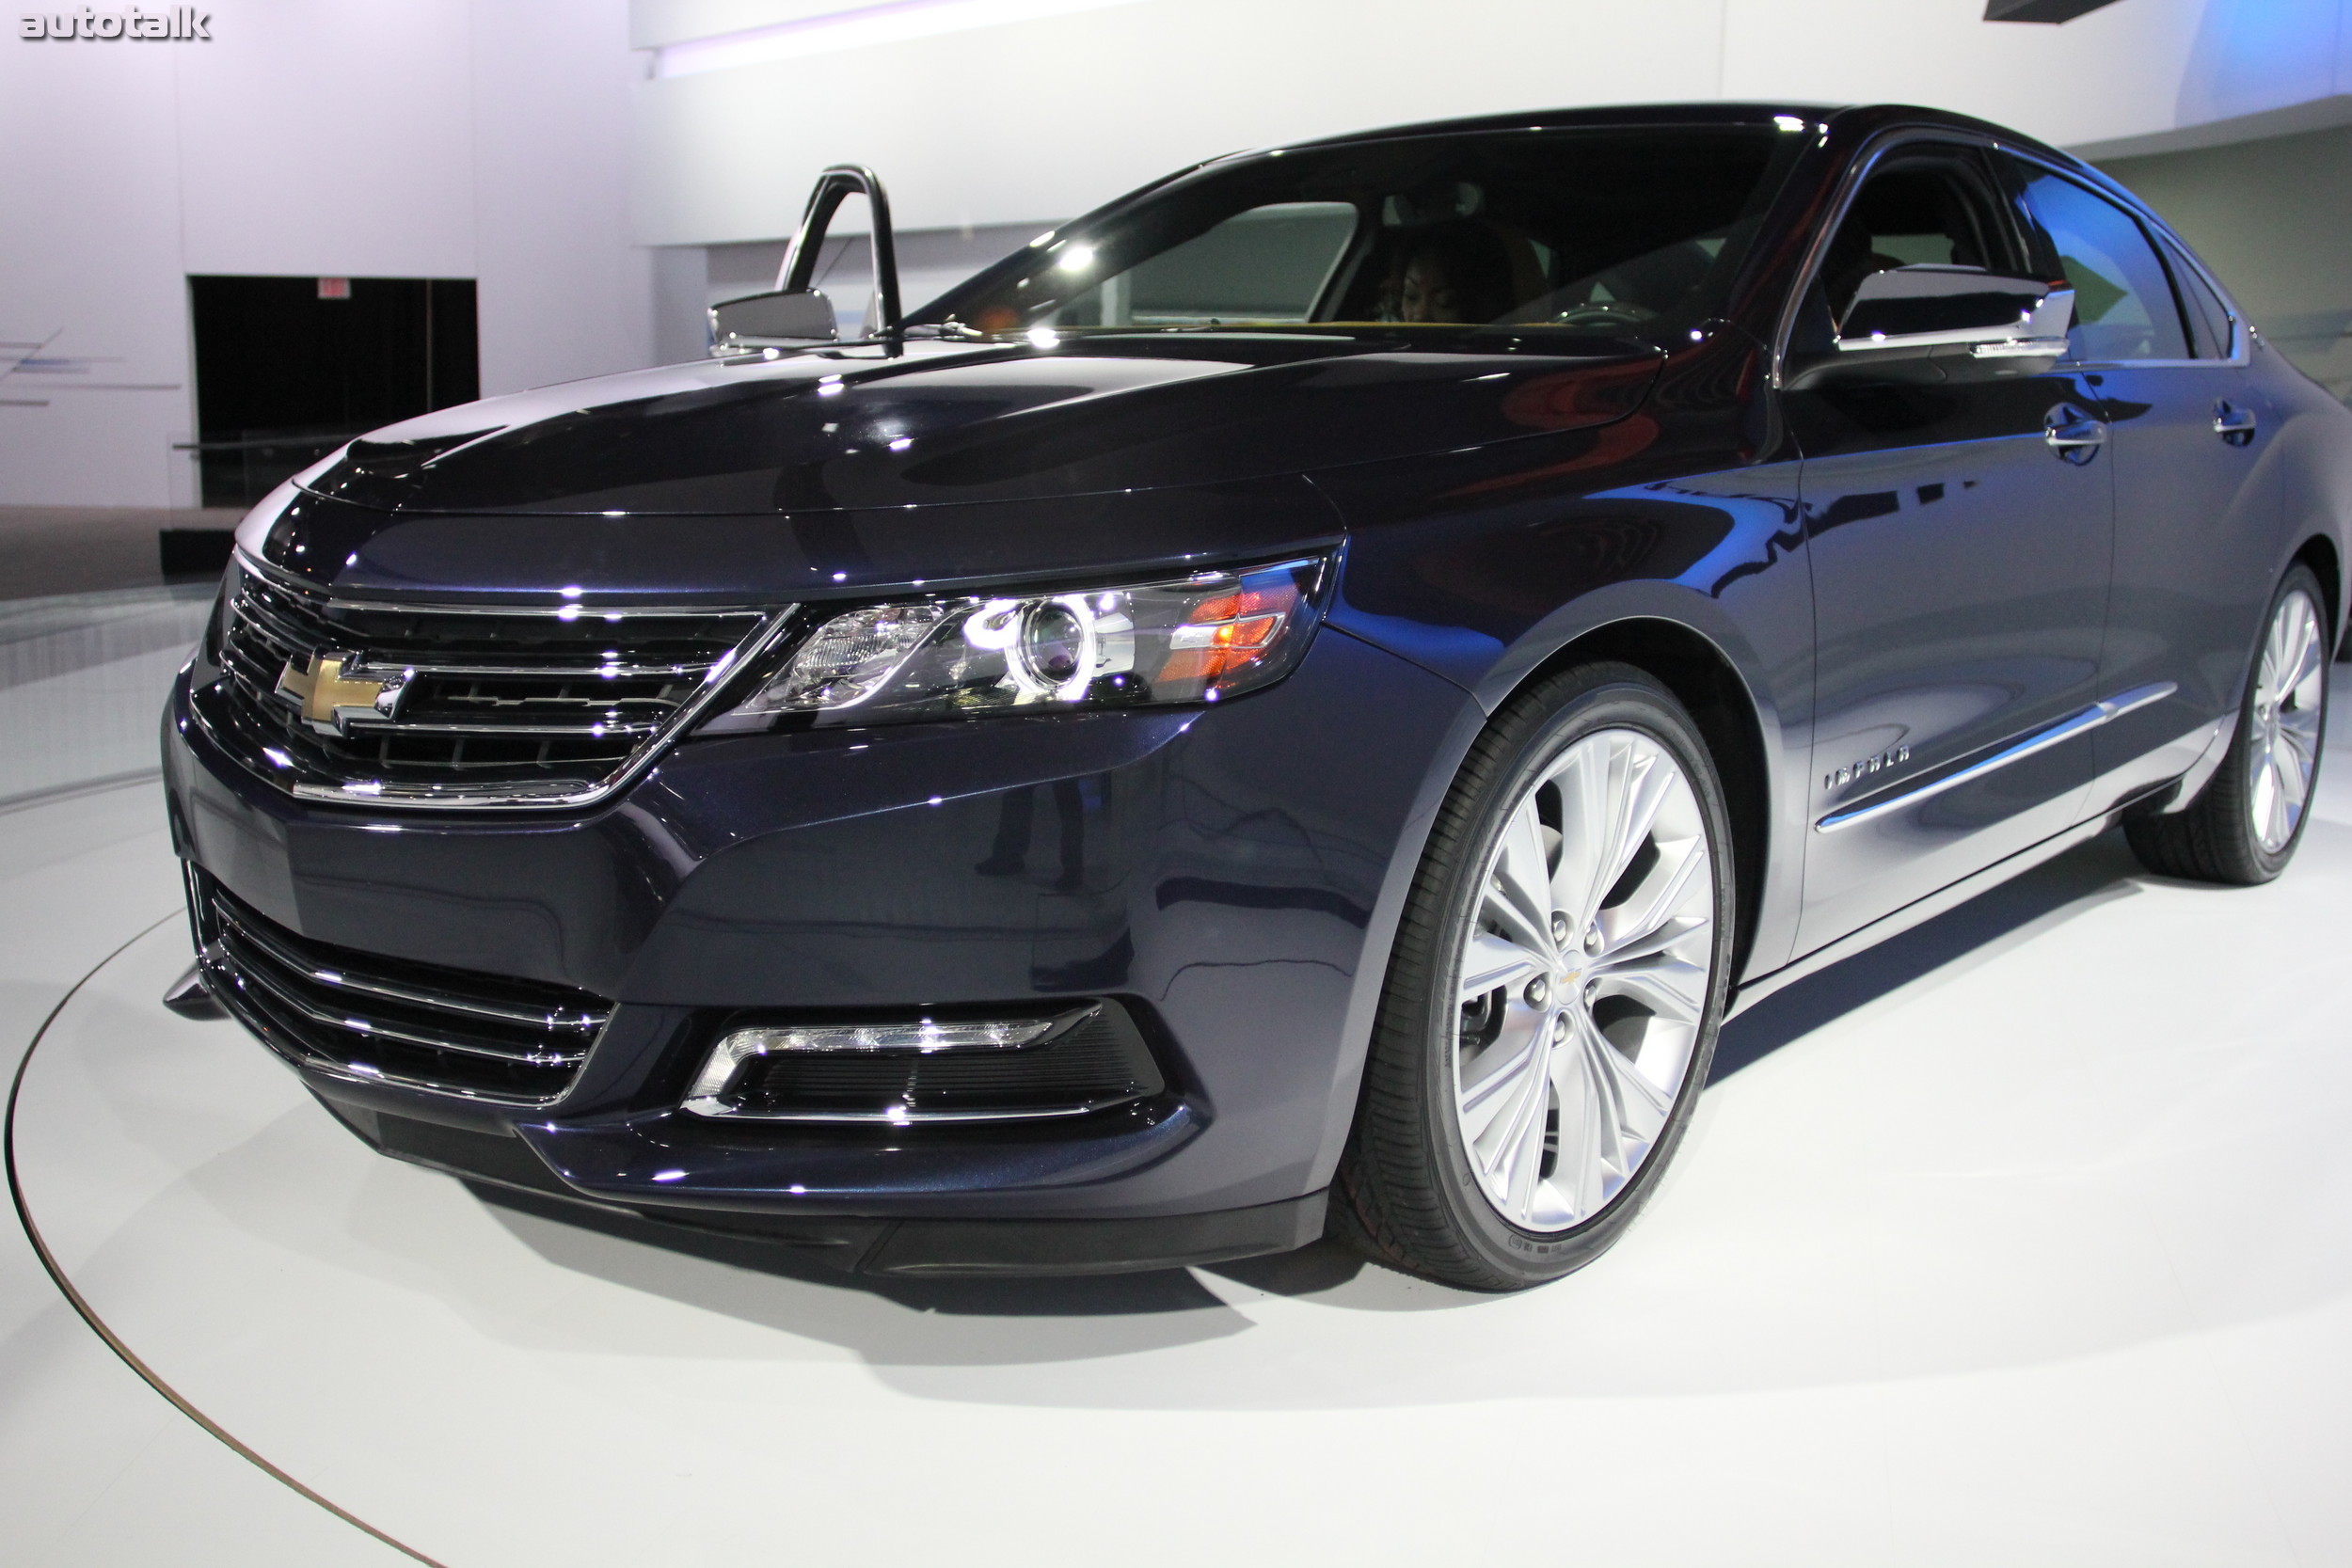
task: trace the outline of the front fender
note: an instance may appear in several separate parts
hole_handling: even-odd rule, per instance
[[[1753,721],[1764,843],[1747,973],[1761,973],[1785,961],[1795,941],[1811,748],[1812,586],[1800,508],[1798,463],[1750,465],[1703,474],[1646,475],[1599,489],[1576,489],[1578,453],[1548,442],[1458,454],[1407,474],[1361,470],[1314,476],[1346,519],[1352,542],[1329,624],[1446,677],[1473,694],[1483,720],[1538,672],[1588,640],[1602,639],[1613,657],[1638,657],[1648,626],[1685,648],[1694,637],[1734,678]],[[1459,764],[1460,752],[1436,760],[1444,776],[1430,786],[1439,800]]]

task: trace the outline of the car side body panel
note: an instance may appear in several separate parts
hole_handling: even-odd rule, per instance
[[[1757,460],[1747,401],[1722,396],[1711,415],[1693,406],[1704,389],[1736,388],[1761,372],[1754,341],[1728,330],[1675,358],[1661,376],[1661,397],[1685,403],[1678,429],[1705,434],[1667,443],[1649,405],[1615,425],[1557,437],[1531,439],[1412,463],[1364,465],[1313,475],[1345,517],[1352,544],[1332,622],[1464,685],[1489,713],[1565,649],[1614,629],[1616,657],[1638,657],[1645,626],[1694,633],[1735,675],[1756,751],[1762,863],[1743,869],[1756,896],[1746,966],[1757,973],[1786,959],[1795,934],[1803,860],[1785,851],[1801,838],[1803,779],[1811,760],[1812,585],[1798,511],[1798,465]]]

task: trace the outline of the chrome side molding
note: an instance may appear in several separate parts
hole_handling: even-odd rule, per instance
[[[1946,792],[1979,780],[2008,766],[2106,724],[2125,714],[2169,697],[2178,689],[2175,683],[2158,681],[2102,700],[1963,769],[1862,806],[1827,815],[1816,822],[1816,832],[1834,832],[1909,808]]]

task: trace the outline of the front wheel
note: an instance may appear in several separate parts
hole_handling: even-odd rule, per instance
[[[2299,842],[2322,755],[2330,653],[2321,588],[2309,567],[2298,564],[2288,572],[2276,593],[2242,700],[2235,732],[2219,768],[2196,802],[2177,814],[2127,820],[2126,837],[2142,864],[2160,875],[2235,885],[2265,883],[2281,873]]]
[[[1688,714],[1661,685],[1629,665],[1591,665],[1549,678],[1507,705],[1475,744],[1439,814],[1399,928],[1355,1127],[1333,1189],[1334,1226],[1378,1259],[1424,1277],[1476,1290],[1513,1290],[1558,1277],[1599,1255],[1633,1218],[1680,1139],[1706,1075],[1725,1000],[1735,896],[1727,817],[1716,768]]]

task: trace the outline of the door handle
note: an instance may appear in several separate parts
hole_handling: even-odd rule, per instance
[[[2078,465],[2090,463],[2108,436],[2106,424],[2080,408],[2068,404],[2061,404],[2051,408],[2045,418],[2044,442],[2063,460]]]
[[[2242,447],[2250,444],[2256,433],[2257,416],[2251,408],[2239,408],[2225,399],[2217,403],[2212,427],[2216,435],[2232,446]]]

